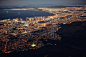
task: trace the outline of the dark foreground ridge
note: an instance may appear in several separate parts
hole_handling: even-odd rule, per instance
[[[33,49],[31,50],[18,52],[18,53],[15,52],[7,54],[1,54],[0,57],[86,57],[86,48],[85,50],[86,46],[86,34],[85,36],[86,32],[86,21],[80,22],[81,21],[77,22],[74,22],[70,24],[64,24],[66,25],[61,24],[61,27],[63,27],[56,32],[55,33],[59,34],[61,37],[61,41],[57,40],[53,41],[55,40],[49,40],[48,38],[47,42],[54,44],[58,44],[56,45],[46,45],[38,49],[34,50]],[[42,39],[39,40],[44,41],[42,42],[47,43]]]

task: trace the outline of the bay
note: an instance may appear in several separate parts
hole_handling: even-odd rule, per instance
[[[24,19],[25,21],[26,17],[28,17],[41,16],[51,16],[55,14],[47,12],[42,11],[38,11],[28,10],[0,10],[0,20],[7,19],[20,18]]]

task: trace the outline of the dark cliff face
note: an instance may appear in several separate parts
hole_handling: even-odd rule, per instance
[[[72,48],[72,52],[74,55],[74,52],[78,54],[78,53],[82,53],[82,54],[86,53],[86,48],[85,50],[86,46],[85,47],[86,43],[86,21],[82,22],[74,22],[70,24],[62,25],[61,26],[62,28],[57,32],[62,38],[62,44],[64,44],[65,45],[67,49],[71,50]],[[63,48],[65,48],[64,46]]]
[[[74,35],[73,36],[77,34],[81,34],[77,36],[84,35],[81,37],[85,37],[86,32],[85,34],[86,31],[85,28],[86,30],[86,21],[83,22],[74,22],[70,24],[67,24],[63,25],[63,23],[61,26],[62,28],[58,30],[60,31],[56,32],[62,35],[67,34],[66,36],[70,35]]]

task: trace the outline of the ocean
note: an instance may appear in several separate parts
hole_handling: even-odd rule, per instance
[[[42,11],[39,11],[27,10],[0,10],[0,20],[7,19],[20,18],[22,18],[24,20],[27,18],[25,17],[29,17],[40,16],[51,16],[55,14],[46,12]]]

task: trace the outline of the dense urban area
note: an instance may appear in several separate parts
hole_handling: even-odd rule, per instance
[[[52,40],[57,41],[55,40],[61,41],[61,36],[55,32],[58,32],[62,27],[59,25],[64,24],[62,25],[68,24],[72,24],[70,23],[79,21],[83,22],[86,21],[86,5],[82,6],[84,7],[74,7],[58,8],[48,8],[42,7],[35,9],[36,8],[31,8],[15,9],[2,9],[5,10],[32,10],[39,11],[43,11],[55,14],[52,16],[41,16],[29,17],[31,18],[27,17],[26,16],[26,20],[24,20],[21,18],[12,19],[8,19],[0,20],[0,53],[8,53],[15,52],[26,51],[30,49],[37,49],[42,47],[46,45],[56,45],[58,44],[47,43],[43,43],[42,39],[46,42],[49,40],[47,39]],[[8,11],[7,12],[8,14]]]

